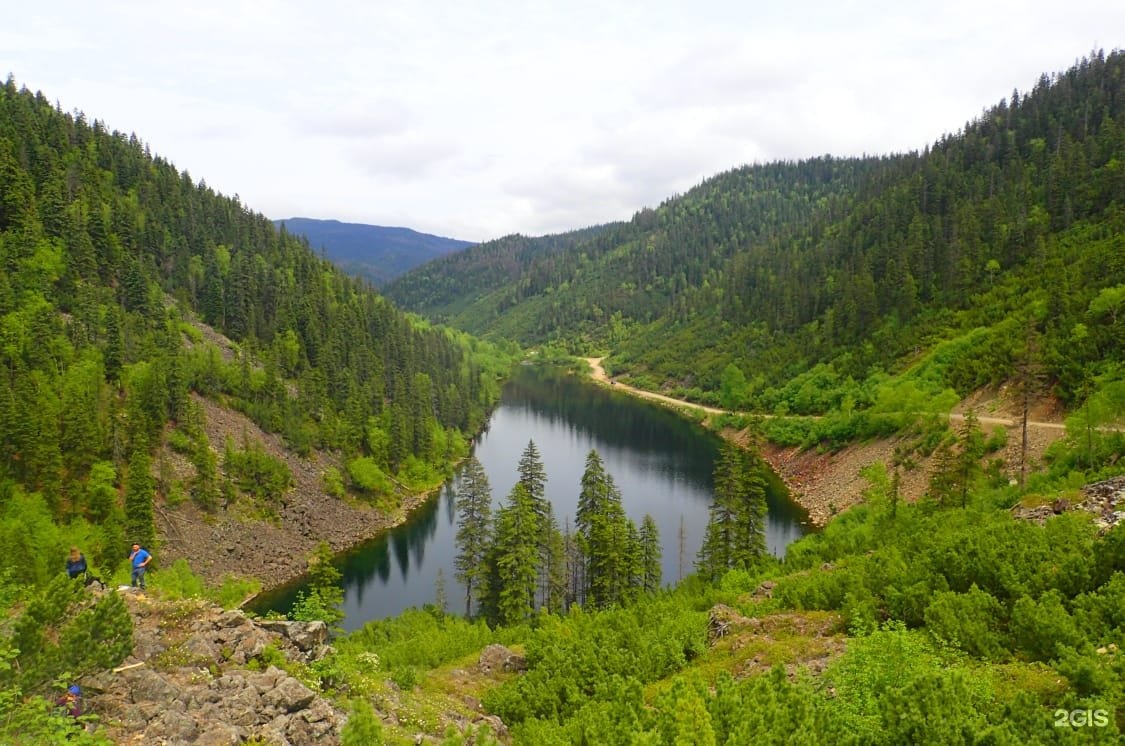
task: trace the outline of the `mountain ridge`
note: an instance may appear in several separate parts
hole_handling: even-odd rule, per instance
[[[473,242],[427,234],[405,227],[391,227],[347,222],[331,219],[317,219],[301,217],[293,217],[272,221],[279,229],[283,226],[291,234],[305,237],[313,250],[321,252],[346,272],[369,280],[378,288],[408,271],[429,261],[472,246]]]

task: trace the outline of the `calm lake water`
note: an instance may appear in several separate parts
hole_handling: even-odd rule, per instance
[[[494,505],[506,499],[517,480],[517,464],[529,441],[535,441],[547,476],[546,493],[561,527],[572,526],[586,458],[591,449],[597,449],[621,493],[626,512],[639,527],[645,513],[652,514],[659,528],[663,549],[663,579],[667,585],[690,573],[704,534],[712,492],[712,473],[720,442],[717,437],[660,406],[544,367],[523,366],[504,389],[501,402],[473,449],[489,477]],[[407,608],[435,602],[440,569],[449,611],[464,611],[464,589],[455,581],[456,477],[402,525],[339,558],[345,592],[343,629],[354,630],[370,620],[397,615]],[[770,551],[778,555],[805,531],[803,511],[788,499],[779,480],[773,482],[769,496],[767,543]],[[288,611],[298,589],[292,586],[254,604],[257,610]]]

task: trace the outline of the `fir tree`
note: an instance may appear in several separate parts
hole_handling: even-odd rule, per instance
[[[539,569],[539,538],[542,532],[530,496],[522,482],[517,482],[509,496],[507,504],[501,506],[496,516],[493,542],[489,554],[489,579],[485,606],[486,614],[494,624],[507,625],[518,623],[529,616],[534,611]]]
[[[466,588],[465,611],[467,616],[471,614],[474,594],[479,598],[487,578],[486,560],[490,541],[492,495],[487,476],[477,457],[469,458],[461,477],[456,504],[459,517],[456,539],[458,555],[455,561],[456,579]]]
[[[633,588],[634,562],[637,551],[636,530],[625,514],[620,493],[596,450],[591,450],[587,457],[576,514],[576,533],[582,561],[584,582],[578,594],[580,601],[599,608],[623,602]]]
[[[137,445],[130,460],[125,488],[124,510],[125,514],[125,527],[130,541],[151,549],[155,538],[154,508],[155,481],[151,471],[151,459],[148,452],[147,443],[142,440]]]
[[[767,511],[764,479],[761,475],[761,465],[756,458],[736,445],[728,442],[723,447],[714,473],[715,493],[703,544],[700,550],[697,566],[706,577],[717,579],[730,568],[748,568],[766,554],[765,527]]]
[[[660,588],[662,580],[661,549],[659,530],[654,519],[650,514],[646,514],[643,519],[639,534],[641,565],[640,586],[646,592],[651,592]]]

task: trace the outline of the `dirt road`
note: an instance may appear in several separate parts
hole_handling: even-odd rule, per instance
[[[817,449],[785,448],[767,443],[763,444],[762,455],[786,483],[794,499],[805,508],[813,525],[822,525],[838,512],[862,501],[869,484],[860,472],[869,465],[880,461],[892,469],[895,448],[901,444],[901,438],[889,438],[851,445],[839,451],[821,451]],[[1063,422],[1043,419],[1044,415],[1061,419],[1061,414],[1050,407],[1040,407],[1034,414],[1040,418],[1028,421],[1029,465],[1033,470],[1041,465],[1043,454],[1050,444],[1066,434]],[[602,365],[602,358],[586,358],[591,367],[593,380],[640,397],[679,407],[697,410],[710,414],[722,414],[725,410],[684,401],[636,388],[609,378]],[[1002,427],[1009,431],[1008,442],[1002,454],[1008,470],[1014,472],[1020,461],[1019,417],[977,416],[983,429]],[[919,498],[928,487],[930,464],[928,459],[921,459],[915,468],[902,473],[901,494],[908,500]],[[957,409],[972,407],[996,414],[1010,413],[1012,409],[996,411],[997,401],[974,400],[963,401]],[[746,442],[746,431],[724,433],[737,442]],[[958,412],[950,415],[951,422],[963,421],[965,414]]]

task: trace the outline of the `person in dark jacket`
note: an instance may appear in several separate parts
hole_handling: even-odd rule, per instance
[[[76,684],[69,687],[67,691],[61,695],[56,700],[56,705],[68,715],[76,719],[82,715],[81,688]]]
[[[95,582],[99,584],[104,591],[105,585],[101,579],[89,572],[87,562],[84,554],[79,551],[77,547],[71,546],[66,565],[68,576],[72,579],[83,576],[84,584],[88,586]]]

